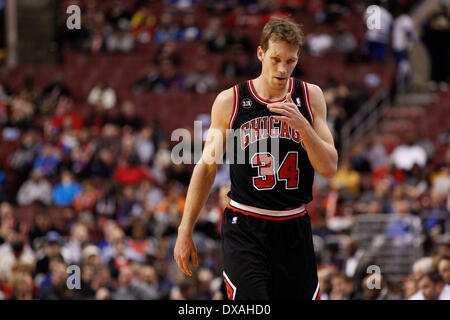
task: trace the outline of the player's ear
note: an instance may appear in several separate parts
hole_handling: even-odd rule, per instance
[[[258,60],[260,60],[262,63],[264,59],[264,51],[261,46],[258,46],[257,50],[257,54]]]

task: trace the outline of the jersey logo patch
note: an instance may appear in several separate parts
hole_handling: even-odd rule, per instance
[[[232,223],[232,224],[236,224],[237,222],[238,217],[236,215],[234,218],[233,216]]]
[[[252,100],[247,98],[246,98],[242,100],[241,105],[244,109],[249,109],[252,105]]]

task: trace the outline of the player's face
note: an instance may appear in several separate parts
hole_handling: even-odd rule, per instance
[[[299,49],[298,46],[292,45],[284,41],[275,41],[269,40],[268,48],[265,53],[260,46],[258,49],[258,57],[262,64],[262,75],[270,87],[274,89],[281,89],[285,88],[298,60],[298,53]]]

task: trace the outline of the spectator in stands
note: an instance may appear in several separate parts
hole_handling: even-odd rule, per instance
[[[387,152],[385,147],[374,134],[373,136],[369,136],[367,140],[367,144],[365,148],[365,155],[368,160],[373,171],[382,166],[386,166],[388,163],[388,157]]]
[[[29,240],[29,244],[33,247],[31,248],[35,249],[39,246],[35,242],[35,240],[40,241],[45,239],[45,237],[49,231],[54,231],[55,228],[51,219],[47,212],[45,207],[43,207],[35,214],[34,220],[30,229],[28,238]]]
[[[81,115],[78,111],[74,109],[74,101],[70,98],[64,97],[60,97],[58,102],[55,106],[55,114],[51,121],[52,129],[58,131],[69,128],[78,131],[82,129],[84,124],[83,123],[83,119]]]
[[[168,61],[168,62],[178,68],[182,62],[180,53],[179,44],[174,41],[169,41],[161,44],[158,48],[155,54],[153,60],[149,61],[151,66],[159,66]]]
[[[382,1],[376,1],[377,4],[369,6],[365,11],[364,20],[367,29],[365,35],[365,54],[372,60],[379,62],[385,61],[386,58],[388,45],[390,36],[393,17],[387,9]]]
[[[144,76],[138,79],[133,85],[133,90],[137,91],[138,92],[144,91],[145,92],[153,90],[154,86],[160,81],[160,74],[157,67],[156,68],[156,63],[151,62],[145,69],[144,72]]]
[[[437,242],[435,238],[447,231],[449,230],[445,230],[445,224],[448,219],[449,212],[447,206],[447,201],[448,194],[443,194],[437,189],[431,189],[430,193],[429,202],[430,200],[429,207],[421,210],[421,215],[423,219],[423,227],[434,241]]]
[[[62,258],[61,253],[61,242],[62,240],[58,232],[52,230],[48,231],[43,240],[44,240],[43,248],[43,252],[41,252],[41,256],[37,259],[36,266],[34,270],[34,274],[35,282],[39,285],[43,281],[45,276],[49,273],[50,269],[50,261],[54,258]]]
[[[116,291],[112,295],[112,300],[134,300],[138,299],[138,295],[133,286],[134,274],[129,266],[124,266],[119,270],[118,285]]]
[[[41,285],[37,294],[37,299],[42,300],[64,300],[72,298],[73,291],[68,289],[66,281],[67,279],[66,265],[61,258],[53,258],[50,262],[50,272],[47,277]]]
[[[183,76],[176,67],[170,60],[164,59],[161,63],[161,71],[159,77],[153,82],[152,89],[155,92],[160,93],[164,92],[168,90],[182,90],[184,87],[184,82],[185,80]]]
[[[89,164],[89,171],[92,177],[99,177],[105,179],[111,177],[113,170],[113,163],[114,161],[113,156],[110,150],[102,148],[99,152],[95,153],[92,160]]]
[[[422,275],[418,282],[418,285],[422,293],[424,298],[423,300],[450,300],[450,285],[445,284],[443,280],[439,274],[433,271]]]
[[[143,211],[143,204],[138,200],[136,196],[136,192],[135,188],[130,185],[126,185],[123,189],[121,197],[118,205],[117,216],[117,222],[123,227],[128,227],[132,222],[136,218],[142,215]]]
[[[110,34],[106,36],[105,42],[106,50],[111,53],[117,52],[122,53],[129,53],[133,50],[135,45],[135,41],[132,33],[130,32],[128,23],[125,25],[120,25]]]
[[[347,29],[343,23],[339,23],[336,28],[333,37],[332,51],[345,54],[347,55],[351,55],[355,53],[357,49],[357,42],[355,36],[350,32]]]
[[[349,300],[351,299],[352,291],[353,291],[351,281],[345,274],[341,273],[336,273],[331,276],[331,290],[329,295],[329,299],[332,300]]]
[[[151,40],[156,28],[157,19],[151,10],[143,6],[134,13],[130,21],[133,33],[138,41],[143,44],[147,43]]]
[[[398,146],[394,149],[391,155],[391,161],[397,168],[408,171],[412,169],[415,163],[421,167],[424,167],[427,162],[427,156],[426,152],[424,148],[417,144],[418,137],[414,134],[408,134],[405,139],[406,143]]]
[[[81,288],[76,290],[73,291],[75,291],[73,295],[72,299],[77,300],[92,300],[95,296],[96,291],[92,288],[91,284],[93,280],[94,273],[94,269],[92,265],[88,264],[83,264],[81,267],[81,275],[80,284]]]
[[[418,284],[419,281],[423,275],[433,272],[433,258],[431,257],[424,257],[419,259],[413,264],[412,269],[412,275],[415,286],[418,290],[417,292],[412,295],[407,297],[408,300],[424,300],[423,292],[419,289]]]
[[[442,256],[439,260],[437,266],[437,267],[439,274],[442,278],[445,284],[450,285],[450,257],[448,256]]]
[[[122,128],[126,126],[128,126],[135,130],[138,130],[142,128],[142,119],[138,114],[135,103],[130,100],[127,100],[122,103],[121,107],[120,114],[115,120],[114,118],[114,124]]]
[[[363,290],[363,298],[366,300],[399,300],[399,296],[391,292],[384,278],[381,274],[377,275],[378,274],[370,274],[365,277],[362,282],[361,286]],[[379,282],[380,287],[376,287],[376,282]],[[369,287],[369,283],[375,286],[375,287]]]
[[[338,171],[334,177],[331,182],[331,187],[335,190],[339,191],[341,198],[354,198],[359,195],[360,181],[360,176],[358,172],[352,168],[349,159],[344,159],[339,167]]]
[[[90,105],[97,105],[106,110],[113,108],[116,104],[117,101],[116,94],[113,88],[109,86],[106,82],[100,81],[92,88],[88,96],[88,100],[87,100]]]
[[[140,164],[139,159],[137,155],[133,153],[128,156],[127,160],[120,162],[114,172],[114,178],[116,182],[120,185],[133,185],[135,186],[141,183],[144,179],[148,178],[152,179],[152,174],[150,170]]]
[[[138,274],[139,278],[141,281],[145,291],[147,295],[146,299],[157,300],[159,299],[160,295],[158,285],[158,276],[154,267],[150,265],[143,265],[140,269]]]
[[[29,180],[25,181],[20,188],[17,195],[17,201],[19,205],[29,205],[36,201],[42,202],[43,204],[50,205],[52,201],[52,187],[50,183],[45,179],[41,171],[36,169],[31,172]]]
[[[23,130],[31,129],[33,120],[34,110],[32,103],[22,98],[18,97],[14,97],[10,103],[10,112],[9,116],[4,124],[5,127],[14,127]]]
[[[62,247],[61,252],[65,262],[69,264],[75,264],[79,265],[82,261],[82,252],[83,246],[87,244],[89,240],[89,236],[88,231],[86,226],[80,223],[77,223],[72,226],[69,241]]]
[[[6,242],[0,245],[0,280],[10,281],[15,272],[19,270],[25,270],[30,273],[34,269],[36,260],[34,252],[23,238],[22,236],[15,232],[11,232],[6,238]]]
[[[214,276],[211,270],[207,268],[202,268],[198,271],[199,287],[199,288],[195,298],[197,300],[210,300],[212,299],[212,295],[210,290],[211,284],[213,280],[213,276]]]
[[[93,273],[95,269],[99,268],[102,264],[102,262],[100,254],[100,250],[96,245],[92,244],[88,244],[83,248],[82,253],[82,261],[84,265],[89,266],[93,268],[92,273]]]
[[[180,27],[175,36],[175,38],[179,41],[192,41],[197,40],[201,38],[201,31],[197,24],[194,13],[186,13],[182,20],[181,26]]]
[[[345,249],[347,257],[344,263],[343,269],[347,277],[352,278],[360,274],[365,271],[361,269],[364,269],[367,262],[363,259],[365,254],[365,250],[361,248],[355,238],[350,238],[346,244]]]
[[[161,15],[159,24],[156,30],[155,34],[154,39],[156,43],[164,43],[164,42],[176,40],[176,36],[178,31],[178,28],[175,23],[174,23],[172,14],[170,12],[166,11]]]
[[[61,175],[61,182],[54,187],[53,192],[53,201],[55,205],[60,206],[70,206],[75,198],[81,193],[82,189],[80,185],[74,180],[72,173],[68,171],[64,171]]]
[[[306,37],[306,47],[309,53],[314,56],[319,56],[323,55],[327,53],[331,50],[333,43],[333,38],[329,33],[325,26],[321,26],[317,31],[313,33],[309,33]]]
[[[207,63],[201,60],[197,62],[195,71],[194,71],[187,76],[185,83],[186,88],[198,94],[202,94],[215,89],[217,86],[217,80],[214,74],[209,71]]]
[[[227,50],[226,52],[220,68],[221,74],[228,79],[233,79],[238,78],[242,76],[244,71],[242,67],[239,63],[237,59],[237,53],[239,52],[232,50]]]
[[[442,0],[440,3],[440,7],[438,11],[432,14],[426,21],[423,26],[422,40],[426,47],[430,56],[431,68],[431,87],[436,90],[439,85],[443,89],[447,88],[448,84],[448,80],[450,73],[450,63],[448,58],[450,54],[450,45],[448,39],[450,35],[450,17],[448,3],[446,0]]]
[[[110,271],[106,266],[102,265],[94,270],[93,278],[91,284],[92,289],[95,291],[95,299],[98,300],[105,299],[109,299],[110,293],[114,291],[112,284]]]
[[[208,26],[206,28],[203,33],[203,37],[208,49],[212,52],[221,52],[225,51],[228,47],[229,40],[226,32],[226,28],[223,27],[221,18],[216,17],[211,17],[208,22]]]
[[[147,236],[147,229],[142,218],[138,217],[132,222],[131,229],[131,237],[128,242],[127,245],[129,249],[133,254],[134,260],[140,263],[145,263],[145,254],[153,245]]]
[[[251,55],[253,53],[253,49],[252,42],[248,36],[245,28],[238,27],[234,27],[236,28],[231,29],[228,37],[227,46],[227,50],[233,50],[242,52],[247,55]]]
[[[33,130],[29,130],[24,132],[21,137],[21,141],[19,146],[14,152],[11,158],[10,163],[11,167],[18,172],[21,177],[28,177],[29,173],[33,166],[34,160],[38,153],[39,146],[38,141],[36,134]]]
[[[34,286],[32,278],[30,274],[26,272],[19,272],[13,276],[12,282],[12,297],[8,300],[33,300],[34,296]]]
[[[54,76],[53,82],[49,84],[43,89],[42,94],[45,104],[47,104],[52,108],[57,104],[60,97],[70,97],[72,94],[67,84],[65,82],[63,73],[59,73]]]
[[[95,216],[101,219],[101,218],[114,219],[116,215],[117,211],[117,188],[115,184],[111,182],[107,182],[104,186],[102,191],[102,195],[98,199],[95,205],[94,210]]]
[[[412,67],[410,61],[410,54],[414,46],[416,39],[416,35],[412,18],[405,12],[400,11],[396,16],[393,22],[392,33],[392,45],[393,53],[396,65],[396,86],[397,92],[402,93],[409,89],[410,83],[412,79]]]
[[[73,202],[73,206],[76,211],[80,212],[86,210],[90,212],[92,212],[94,208],[96,202],[100,195],[99,191],[94,187],[90,181],[85,181],[82,185],[82,191],[74,198]]]
[[[140,161],[144,165],[148,165],[153,156],[155,152],[155,145],[153,140],[154,130],[152,126],[146,126],[141,130],[139,134],[136,138],[134,145],[135,145],[135,151]]]
[[[445,155],[442,163],[430,176],[431,189],[435,189],[439,190],[442,194],[446,194],[450,193],[450,148],[446,148]]]
[[[391,237],[397,237],[402,239],[406,242],[410,242],[413,241],[414,237],[420,234],[422,229],[421,222],[420,218],[411,215],[411,206],[409,200],[404,196],[402,196],[398,199],[394,200],[394,213],[398,215],[392,220],[389,223],[386,227],[385,234]]]

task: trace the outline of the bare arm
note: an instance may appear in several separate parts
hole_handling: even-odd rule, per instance
[[[287,103],[275,103],[267,105],[271,111],[282,114],[282,116],[275,117],[280,120],[285,121],[293,128],[299,131],[310,161],[314,169],[324,177],[329,179],[333,177],[337,170],[338,155],[334,145],[334,141],[326,121],[326,105],[322,90],[318,86],[309,84],[310,103],[314,118],[312,126],[300,112],[288,94]]]
[[[195,245],[192,239],[192,233],[199,214],[208,196],[215,178],[217,167],[216,159],[222,159],[223,152],[226,145],[227,131],[234,105],[234,95],[231,88],[220,93],[217,97],[213,105],[211,115],[211,124],[209,129],[206,143],[200,161],[196,165],[193,172],[187,194],[186,202],[182,220],[178,229],[178,236],[174,251],[174,257],[181,270],[187,275],[193,275],[188,265],[190,256],[195,265],[197,262],[197,258]]]

